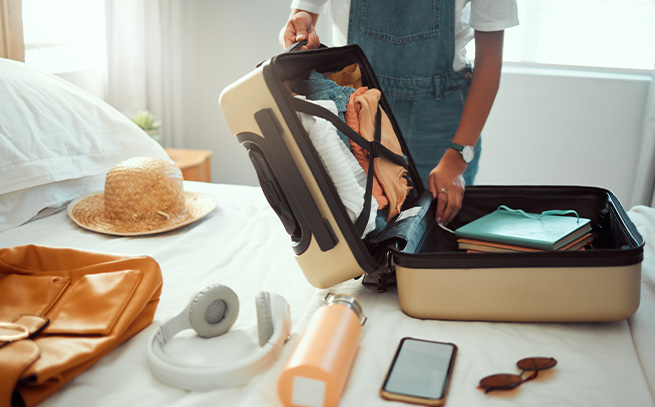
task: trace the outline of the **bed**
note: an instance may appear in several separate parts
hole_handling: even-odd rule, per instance
[[[1,248],[31,244],[131,255],[151,255],[161,267],[164,283],[154,322],[44,401],[43,406],[117,406],[138,404],[142,406],[282,406],[276,394],[277,380],[314,311],[329,291],[356,295],[368,319],[362,330],[362,339],[340,406],[400,406],[405,404],[381,400],[379,390],[400,338],[408,336],[456,343],[459,350],[447,402],[447,406],[654,406],[655,395],[655,309],[655,222],[655,208],[640,206],[630,209],[629,215],[646,240],[642,273],[641,305],[629,320],[605,323],[505,323],[422,320],[409,317],[400,310],[394,288],[380,294],[354,279],[322,291],[308,284],[295,260],[288,235],[258,187],[184,181],[185,190],[213,195],[218,203],[216,209],[203,219],[170,232],[142,237],[119,237],[96,233],[78,227],[62,208],[77,195],[102,189],[103,174],[121,160],[138,154],[166,158],[164,151],[124,117],[99,101],[93,101],[63,82],[10,61],[0,60],[0,106],[5,116],[0,124],[0,152],[6,158],[0,165]],[[242,358],[258,347],[254,297],[262,290],[283,295],[291,307],[292,334],[276,364],[243,386],[205,391],[188,391],[165,385],[151,374],[146,356],[146,345],[158,325],[183,309],[194,294],[214,282],[230,286],[241,300],[241,312],[233,328],[223,336],[205,340],[188,331],[175,337],[165,348],[169,355],[191,364],[221,364]],[[516,373],[515,362],[527,356],[553,356],[559,365],[512,391],[486,393],[476,388],[481,377],[500,372]],[[48,136],[44,149],[30,148],[30,154],[12,154],[32,141]],[[95,136],[102,131],[101,139],[80,147],[80,140]],[[31,110],[38,99],[43,104],[37,115]],[[55,125],[60,129],[47,134],[42,130]],[[85,124],[82,112],[87,112],[90,119]],[[75,112],[67,122],[65,112]],[[4,119],[18,115],[16,122]],[[64,133],[61,128],[76,129]],[[47,109],[57,112],[48,116]]]

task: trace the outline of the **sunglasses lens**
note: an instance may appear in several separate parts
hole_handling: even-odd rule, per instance
[[[519,385],[522,381],[522,377],[518,375],[512,374],[496,374],[483,378],[480,382],[480,387],[486,390],[503,389],[511,389]]]
[[[532,357],[523,359],[517,362],[517,367],[522,370],[529,371],[536,371],[548,369],[553,367],[558,363],[554,358],[542,357]]]

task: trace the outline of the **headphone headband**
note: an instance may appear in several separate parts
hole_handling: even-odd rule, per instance
[[[192,328],[198,332],[197,322],[192,321],[199,313],[204,315],[210,311],[209,307],[217,301],[225,301],[227,310],[224,318],[229,324],[226,329],[211,336],[219,335],[227,331],[234,321],[238,312],[238,299],[230,288],[216,285],[208,287],[195,295],[184,310],[161,325],[153,334],[147,346],[147,355],[153,375],[166,384],[190,390],[202,390],[238,386],[248,381],[271,366],[280,356],[283,346],[290,334],[291,326],[289,307],[285,299],[280,295],[263,292],[258,295],[256,301],[260,335],[260,349],[241,360],[223,365],[192,366],[166,354],[164,347],[168,341],[181,331]],[[270,323],[272,327],[262,327],[262,321]],[[262,330],[270,333],[262,341]],[[216,323],[225,323],[222,319]],[[230,293],[235,295],[232,299]]]

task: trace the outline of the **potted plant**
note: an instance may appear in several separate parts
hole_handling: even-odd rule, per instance
[[[130,119],[136,124],[155,140],[159,143],[161,143],[161,138],[159,133],[159,129],[161,125],[161,122],[155,120],[153,115],[148,111],[139,111]]]

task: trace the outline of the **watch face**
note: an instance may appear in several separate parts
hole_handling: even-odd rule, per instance
[[[473,160],[474,156],[474,150],[472,146],[465,145],[467,146],[464,146],[461,152],[462,157],[465,162],[469,163]]]

